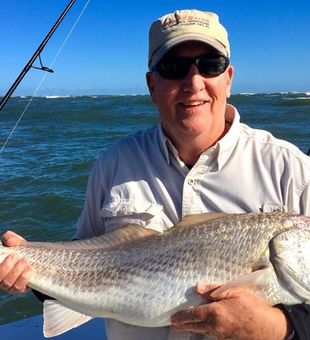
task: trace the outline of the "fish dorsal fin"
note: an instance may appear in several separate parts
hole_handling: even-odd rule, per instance
[[[93,318],[91,317],[72,310],[62,305],[56,300],[45,300],[43,306],[43,312],[44,320],[43,331],[45,337],[51,337],[59,335],[69,330],[77,327],[87,322]]]
[[[125,226],[108,233],[99,236],[81,240],[70,241],[64,242],[28,242],[26,246],[37,248],[41,248],[41,247],[54,249],[59,250],[67,249],[76,250],[83,250],[108,249],[147,237],[158,234],[155,230],[145,228],[141,226],[133,224],[129,224]]]
[[[220,212],[214,212],[210,213],[206,213],[189,215],[185,216],[176,226],[177,227],[181,227],[189,225],[192,225],[200,223],[205,222],[212,220],[230,215],[232,215],[231,214]]]

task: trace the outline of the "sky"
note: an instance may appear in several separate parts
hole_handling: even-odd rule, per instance
[[[45,74],[44,80],[37,91],[36,95],[78,95],[101,94],[148,94],[145,82],[145,74],[147,70],[148,32],[150,24],[160,16],[178,9],[198,9],[216,12],[228,31],[231,48],[231,62],[235,69],[232,93],[277,92],[310,92],[310,22],[310,0],[217,0],[199,1],[173,0],[139,1],[131,0],[117,1],[91,0],[60,53],[60,49],[88,0],[77,0],[41,54],[44,65],[49,67],[59,52],[58,56],[52,67],[55,72],[51,74],[33,69],[28,73],[13,95],[33,95]],[[0,0],[0,95],[4,95],[16,78],[66,6],[69,0]]]

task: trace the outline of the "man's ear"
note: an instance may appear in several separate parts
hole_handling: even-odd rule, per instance
[[[226,93],[226,98],[229,98],[231,94],[232,80],[233,82],[234,69],[232,65],[229,65],[229,67],[227,71],[227,76]]]
[[[154,74],[151,72],[147,72],[146,75],[146,81],[149,91],[149,92],[154,103],[155,103],[155,93],[154,78]]]

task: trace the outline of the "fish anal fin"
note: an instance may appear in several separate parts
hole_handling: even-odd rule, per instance
[[[80,313],[72,310],[62,305],[56,300],[45,300],[43,306],[43,313],[44,319],[43,332],[45,337],[51,337],[59,335],[63,333],[79,326],[83,324],[92,319],[92,317]]]

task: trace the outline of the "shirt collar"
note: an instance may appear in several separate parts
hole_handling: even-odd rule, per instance
[[[172,155],[176,160],[177,160],[179,164],[183,165],[184,163],[179,157],[178,151],[177,150],[171,141],[166,135],[160,122],[159,127],[159,135],[161,148],[164,155],[168,164],[170,164]]]
[[[163,130],[161,123],[158,124],[158,129],[160,144],[161,150],[163,153],[166,160],[169,165],[170,163],[170,157],[169,153],[168,144],[172,144],[168,138],[165,134]]]
[[[231,152],[235,147],[238,141],[240,133],[240,116],[237,110],[233,105],[227,104],[225,118],[227,122],[231,124],[229,131],[225,134],[223,138],[219,140],[216,146],[219,150],[217,155],[218,169],[220,170],[226,162],[230,156]]]

